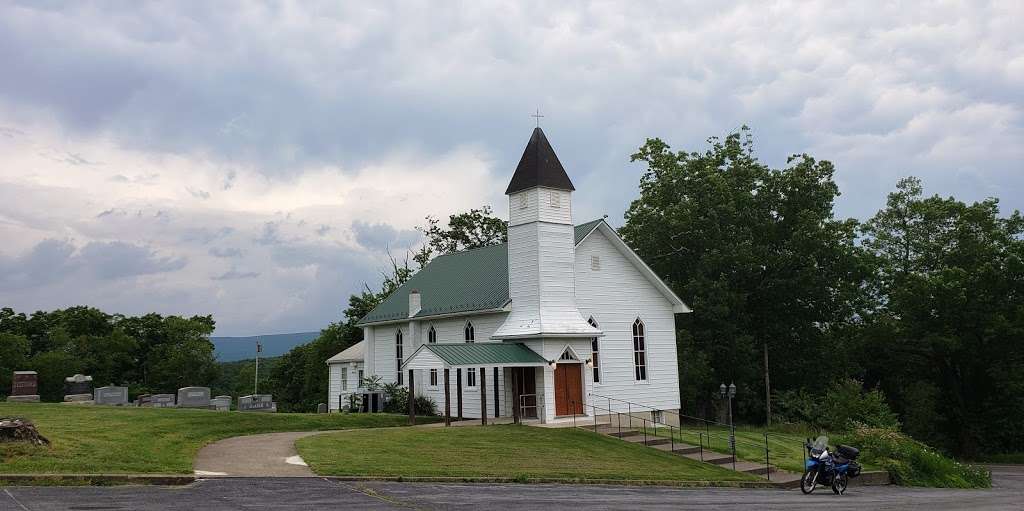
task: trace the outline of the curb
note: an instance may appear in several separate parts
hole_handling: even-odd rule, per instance
[[[464,483],[479,484],[572,484],[595,485],[630,486],[651,486],[685,488],[748,488],[769,489],[778,488],[775,484],[765,481],[691,481],[596,479],[555,478],[539,478],[529,477],[525,478],[505,477],[452,477],[430,476],[321,476],[317,478],[331,481],[364,482]]]
[[[61,486],[99,486],[122,485],[146,485],[181,486],[193,483],[198,479],[192,475],[139,474],[0,474],[0,486],[6,486],[23,485],[27,486],[38,485]]]

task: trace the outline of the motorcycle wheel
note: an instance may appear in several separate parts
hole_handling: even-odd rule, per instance
[[[813,492],[816,486],[819,474],[819,470],[806,470],[801,479],[801,491],[805,494],[809,494]]]
[[[844,494],[846,489],[847,489],[849,480],[848,475],[844,474],[838,474],[833,480],[832,485],[832,489],[835,494],[840,495]]]

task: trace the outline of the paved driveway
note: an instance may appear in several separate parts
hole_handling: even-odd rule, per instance
[[[286,477],[311,477],[315,475],[299,456],[294,444],[296,440],[320,433],[316,432],[286,432],[233,437],[207,445],[199,451],[193,465],[197,476],[213,477],[220,476]]]
[[[850,488],[846,495],[837,498],[829,491],[806,496],[796,490],[682,489],[576,485],[485,485],[406,483],[354,483],[312,478],[222,478],[205,480],[187,487],[13,487],[0,489],[0,511],[75,510],[160,510],[363,509],[542,509],[546,510],[613,509],[674,510],[678,509],[837,510],[848,509],[861,511],[873,509],[990,510],[1021,509],[1024,492],[1024,466],[995,466],[994,471],[996,488],[989,490],[942,490],[889,487]]]

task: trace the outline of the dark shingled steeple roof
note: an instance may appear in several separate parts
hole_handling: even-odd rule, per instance
[[[571,191],[575,189],[542,130],[538,126],[533,132],[509,185],[506,191],[506,195],[538,186]]]

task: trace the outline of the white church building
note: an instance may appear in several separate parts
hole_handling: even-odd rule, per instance
[[[675,326],[675,314],[691,312],[687,305],[633,252],[603,219],[575,225],[573,215],[573,184],[541,129],[536,127],[508,186],[509,222],[507,243],[436,257],[360,321],[365,340],[328,361],[330,365],[330,409],[346,406],[342,396],[354,391],[354,374],[379,375],[384,383],[412,384],[416,394],[432,397],[442,415],[448,407],[453,418],[508,417],[545,422],[576,414],[605,415],[609,407],[614,411],[677,411],[680,405]],[[352,353],[362,354],[361,364],[353,360]]]

